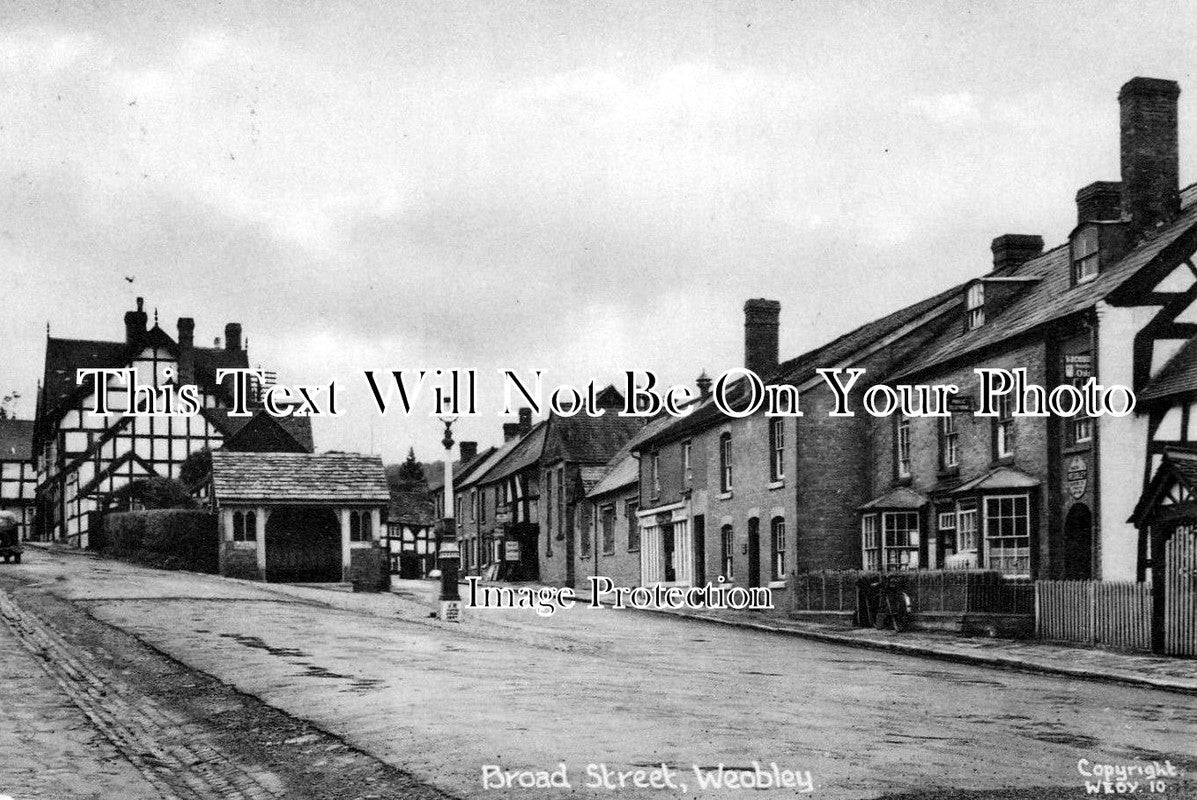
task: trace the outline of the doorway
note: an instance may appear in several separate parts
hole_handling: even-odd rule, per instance
[[[1093,576],[1093,542],[1092,515],[1090,510],[1084,503],[1077,503],[1071,507],[1066,517],[1064,527],[1063,568],[1062,572],[1064,580],[1091,580]]]
[[[341,531],[338,515],[330,508],[315,507],[286,507],[272,509],[265,526],[266,580],[276,582],[340,582],[342,578]]]
[[[749,588],[761,587],[760,576],[760,542],[759,519],[754,517],[748,520],[748,554]]]

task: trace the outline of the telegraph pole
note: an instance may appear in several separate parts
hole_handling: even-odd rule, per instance
[[[458,583],[460,552],[456,537],[456,530],[454,516],[454,499],[452,457],[452,449],[454,442],[451,427],[456,418],[440,418],[446,427],[442,443],[445,449],[444,468],[444,512],[441,535],[438,544],[438,563],[441,574],[440,619],[444,621],[461,622],[461,604]]]

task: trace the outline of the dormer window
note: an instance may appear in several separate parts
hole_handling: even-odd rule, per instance
[[[1074,237],[1072,245],[1072,271],[1073,283],[1077,284],[1092,279],[1099,274],[1099,241],[1098,228],[1091,226],[1082,230]]]
[[[979,327],[985,323],[985,301],[984,284],[977,283],[969,288],[967,295],[967,329],[971,330]]]

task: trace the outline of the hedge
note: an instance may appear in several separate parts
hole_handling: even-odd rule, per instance
[[[105,552],[114,557],[163,569],[179,569],[216,574],[219,568],[218,533],[215,516],[206,511],[187,509],[163,509],[113,513],[107,514],[104,519]]]

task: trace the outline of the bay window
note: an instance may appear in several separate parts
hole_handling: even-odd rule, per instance
[[[1030,520],[1029,497],[1024,495],[985,497],[984,503],[985,566],[1008,575],[1017,576],[1030,576]]]
[[[920,565],[919,555],[921,538],[919,513],[914,511],[895,511],[866,514],[862,516],[862,549],[864,570],[893,571],[918,569]]]

